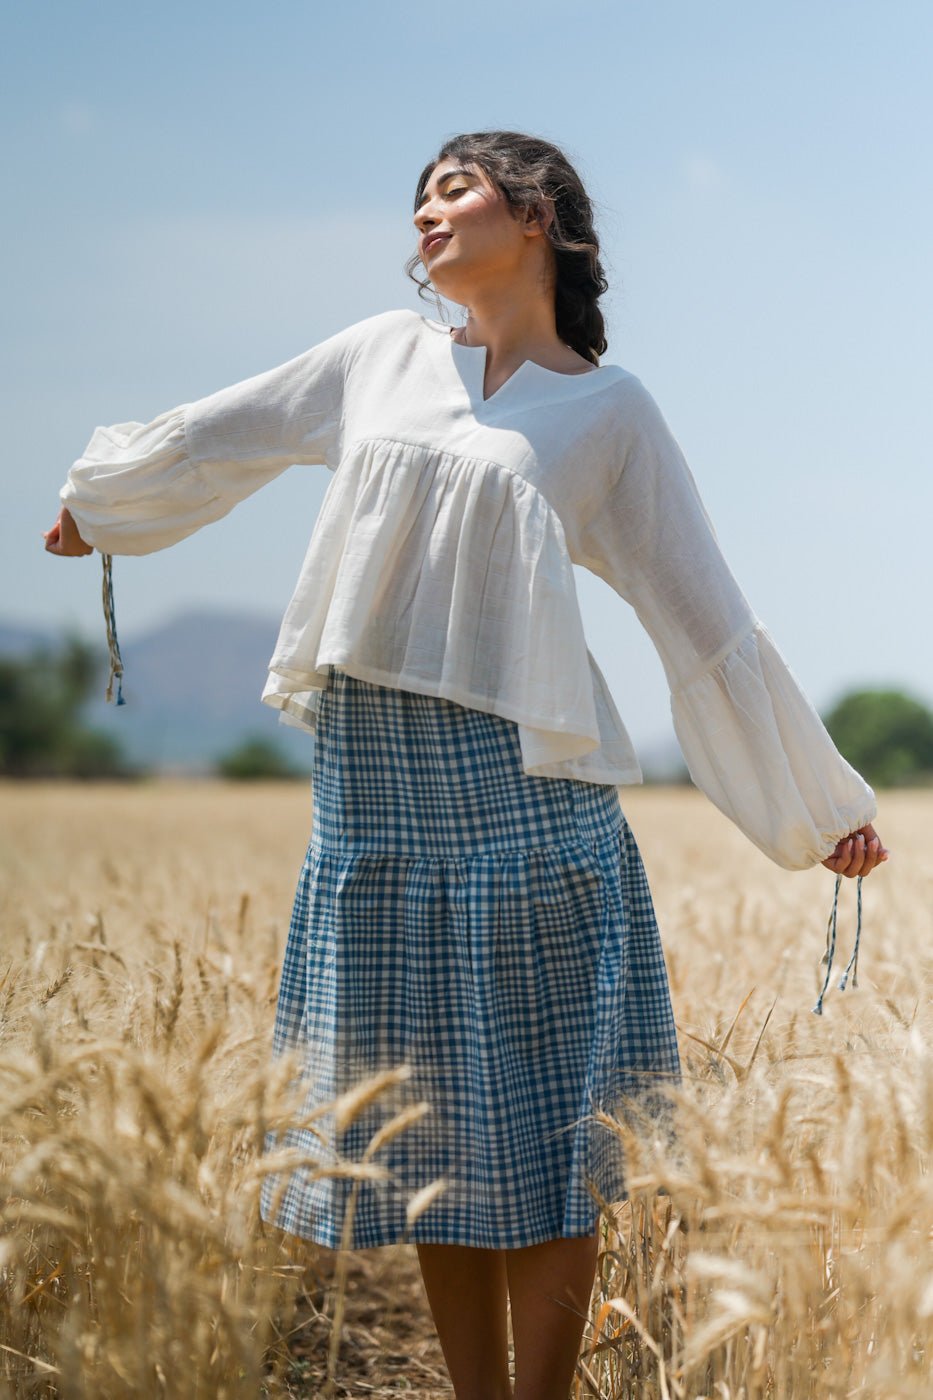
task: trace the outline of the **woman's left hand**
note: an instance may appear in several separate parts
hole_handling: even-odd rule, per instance
[[[835,874],[849,877],[864,876],[870,873],[875,867],[889,858],[889,852],[882,844],[872,825],[868,824],[838,842],[834,852],[820,863]]]

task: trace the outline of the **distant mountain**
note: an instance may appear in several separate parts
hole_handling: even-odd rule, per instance
[[[147,632],[121,637],[125,706],[107,704],[102,693],[85,707],[86,720],[95,728],[117,737],[132,760],[161,770],[208,771],[216,759],[248,735],[261,735],[277,745],[295,768],[310,772],[314,736],[279,723],[277,713],[259,701],[279,626],[279,617],[201,611],[182,614]],[[22,656],[38,646],[55,647],[61,639],[52,633],[0,622],[0,655]]]

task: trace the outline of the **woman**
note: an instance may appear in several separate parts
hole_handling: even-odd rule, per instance
[[[590,1119],[595,1106],[621,1113],[681,1076],[663,954],[639,851],[619,806],[618,785],[641,780],[632,746],[583,637],[571,564],[584,563],[633,604],[666,666],[676,727],[694,782],[779,865],[864,876],[888,856],[873,828],[874,794],[839,754],[728,570],[684,459],[652,398],[631,372],[598,362],[607,345],[597,299],[605,289],[589,198],[561,150],[520,132],[479,132],[449,140],[417,181],[414,218],[427,285],[468,311],[457,330],[408,310],[373,315],[282,366],[143,424],[99,429],[70,473],[46,548],[52,553],[143,553],[183,539],[296,461],[335,470],[295,593],[286,612],[263,698],[316,734],[313,831],[297,894],[279,996],[275,1050],[302,1047],[311,1112],[368,1074],[405,1063],[412,1075],[366,1105],[337,1137],[344,1155],[361,1156],[377,1127],[407,1103],[427,1099],[431,1110],[379,1152],[393,1181],[363,1184],[347,1225],[348,1182],[300,1171],[267,1185],[264,1216],[329,1247],[413,1240],[457,1397],[509,1397],[506,1302],[510,1297],[518,1398],[567,1396],[594,1279],[600,1202],[625,1196],[617,1139]],[[445,1184],[406,1231],[406,1201],[434,1180]],[[311,1131],[297,1127],[285,1140],[314,1157],[326,1154]]]

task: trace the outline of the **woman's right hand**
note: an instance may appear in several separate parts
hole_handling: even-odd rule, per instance
[[[94,552],[94,547],[88,544],[81,538],[72,515],[66,507],[62,507],[56,522],[49,531],[43,533],[46,551],[57,555],[71,557],[85,556]]]
[[[882,844],[872,825],[868,824],[837,843],[834,852],[820,863],[835,874],[849,877],[864,876],[870,873],[875,867],[889,858],[889,852]]]

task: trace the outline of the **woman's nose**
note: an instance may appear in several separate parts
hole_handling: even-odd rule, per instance
[[[438,221],[430,201],[425,201],[414,217],[414,223],[419,232],[424,232],[435,225]]]

